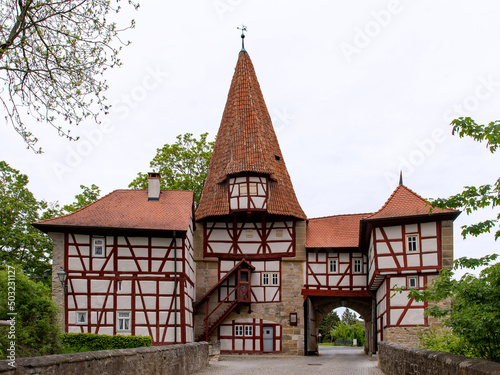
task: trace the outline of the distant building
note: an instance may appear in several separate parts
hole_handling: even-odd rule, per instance
[[[221,351],[231,353],[281,353],[303,355],[317,352],[318,330],[322,318],[335,307],[345,306],[356,310],[365,321],[367,335],[366,348],[375,353],[378,340],[384,340],[413,345],[418,341],[417,330],[435,323],[423,314],[428,305],[407,298],[407,293],[392,295],[396,286],[424,289],[442,268],[451,266],[453,258],[453,220],[459,215],[459,211],[435,209],[431,215],[424,199],[400,183],[381,209],[374,213],[340,215],[308,219],[297,200],[252,63],[247,52],[242,48],[235,70],[200,203],[194,216],[192,191],[159,191],[159,176],[151,173],[149,191],[117,190],[75,213],[33,224],[54,238],[53,297],[64,309],[63,325],[68,332],[150,335],[156,345],[191,342],[197,340],[221,340]],[[67,274],[67,294],[63,293],[56,274],[62,268]]]

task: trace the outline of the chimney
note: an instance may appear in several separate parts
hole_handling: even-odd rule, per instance
[[[160,173],[150,172],[148,174],[148,201],[159,201],[160,193]]]

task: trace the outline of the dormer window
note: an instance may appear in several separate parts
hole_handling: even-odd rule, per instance
[[[230,178],[228,186],[229,188],[229,192],[230,206],[232,210],[236,210],[267,209],[268,187],[268,178],[264,176],[246,176],[244,177],[240,177]]]

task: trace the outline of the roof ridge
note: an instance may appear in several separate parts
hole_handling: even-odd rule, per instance
[[[414,195],[418,198],[424,201],[426,200],[412,190],[407,187],[403,184],[399,184],[396,188],[380,209],[373,213],[369,216],[366,218],[368,219],[374,216],[385,209],[398,191],[399,190],[403,188],[405,189]]]
[[[316,217],[312,218],[308,218],[309,222],[311,220],[322,219],[338,217],[353,216],[358,216],[371,215],[374,213],[369,212],[367,213],[360,213],[344,214],[340,214],[324,216]]]

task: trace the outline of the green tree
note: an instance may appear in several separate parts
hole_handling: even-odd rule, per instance
[[[450,329],[455,338],[446,337],[447,342],[437,341],[433,332],[423,338],[422,343],[432,346],[440,345],[441,350],[483,359],[500,362],[500,263],[490,265],[491,261],[497,259],[497,254],[492,254],[479,259],[469,258],[461,258],[454,261],[453,269],[442,269],[439,276],[434,282],[431,287],[424,290],[411,289],[408,296],[418,301],[436,302],[434,306],[426,311],[426,314],[443,319],[443,324]],[[486,266],[477,276],[467,273],[458,280],[454,278],[454,271],[464,268],[473,269]],[[452,301],[450,307],[440,307],[437,303],[448,298]]]
[[[207,142],[208,133],[201,134],[199,141],[190,133],[176,136],[177,142],[171,145],[166,143],[162,148],[157,149],[156,155],[150,163],[150,167],[161,175],[161,189],[166,190],[190,190],[194,191],[196,206],[198,203],[202,192],[215,142]],[[128,186],[135,189],[146,189],[148,185],[148,175],[143,173],[138,173],[137,177]]]
[[[409,292],[409,298],[413,297],[417,301],[436,302],[435,306],[427,310],[426,314],[442,319],[447,330],[441,331],[432,330],[422,335],[422,346],[431,349],[437,349],[489,360],[500,361],[500,263],[491,265],[491,262],[497,259],[497,255],[493,254],[477,259],[465,257],[455,260],[452,269],[443,269],[431,288],[421,291],[413,289]],[[495,183],[478,186],[466,186],[462,192],[447,198],[442,198],[430,201],[432,207],[462,209],[468,214],[487,207],[497,210],[500,203],[500,177]],[[453,134],[458,134],[460,138],[469,137],[479,142],[484,142],[491,153],[495,153],[500,144],[500,121],[491,122],[487,125],[479,125],[469,117],[456,119],[452,122]],[[498,211],[493,218],[469,225],[462,226],[462,235],[465,239],[468,235],[477,236],[483,233],[488,233],[499,223],[500,215]],[[479,267],[486,267],[477,276],[467,273],[457,280],[453,277],[458,269],[475,269]],[[451,307],[441,308],[437,303],[446,299],[451,300]],[[500,230],[495,231],[495,241],[500,237]]]
[[[14,331],[8,326],[0,326],[0,359],[6,359],[9,353],[7,351],[10,347],[10,342],[15,341],[15,357],[26,357],[53,354],[59,350],[58,337],[59,331],[56,320],[57,314],[57,308],[51,298],[50,288],[42,283],[35,283],[18,267],[2,266],[0,270],[0,319],[9,320],[15,317]],[[9,298],[9,288],[15,287],[15,298]],[[9,315],[9,313],[16,313],[16,315]],[[14,341],[11,335],[15,335]]]
[[[336,340],[350,340],[357,339],[357,346],[363,346],[365,342],[365,329],[364,324],[360,321],[356,319],[356,320],[349,324],[342,321],[337,324],[332,330],[331,333],[332,337]]]
[[[77,125],[88,116],[97,119],[98,112],[106,109],[104,93],[108,86],[102,77],[105,70],[121,64],[118,55],[123,45],[129,44],[121,41],[119,34],[123,31],[134,26],[134,20],[122,27],[112,21],[114,14],[119,12],[121,8],[119,0],[99,0],[79,1],[1,0],[0,6],[0,79],[4,85],[0,95],[0,100],[6,112],[6,119],[22,137],[30,148],[37,152],[42,152],[34,148],[38,138],[30,132],[24,118],[31,115],[39,122],[45,122],[57,129],[58,133],[72,139],[69,131],[58,125],[58,118],[64,119],[67,123]],[[136,8],[139,6],[129,0],[128,3]]]
[[[51,258],[51,243],[49,238],[43,233],[31,226],[31,223],[39,220],[41,211],[47,208],[47,203],[38,201],[27,187],[29,177],[12,168],[4,161],[0,161],[0,265],[19,265],[31,276],[42,277],[45,270],[51,268],[50,262]]]
[[[320,325],[319,331],[322,335],[322,340],[323,342],[332,341],[331,331],[340,321],[340,319],[336,311],[332,310],[324,317]]]
[[[342,323],[349,325],[350,325],[354,324],[357,320],[356,314],[350,310],[351,309],[346,308],[343,313],[341,319]]]
[[[462,192],[447,198],[440,198],[435,200],[431,200],[432,207],[461,209],[465,211],[468,215],[473,212],[488,207],[496,210],[500,205],[500,177],[495,183],[478,186],[465,186]],[[492,122],[487,125],[479,125],[469,117],[456,119],[452,123],[453,127],[452,134],[458,134],[460,138],[467,136],[479,142],[486,142],[486,146],[492,154],[496,151],[500,144],[500,121],[496,121]],[[465,239],[467,235],[477,236],[483,233],[489,233],[499,223],[500,217],[500,212],[497,212],[495,217],[470,225],[462,225],[462,234]],[[500,228],[495,231],[495,239],[500,238]]]

